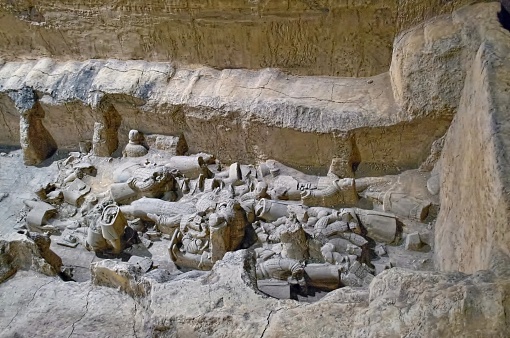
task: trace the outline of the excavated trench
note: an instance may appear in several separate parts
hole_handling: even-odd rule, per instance
[[[508,35],[506,2],[472,5],[421,23],[397,36],[389,72],[365,78],[350,78],[291,75],[318,71],[300,69],[287,62],[289,74],[278,70],[217,69],[157,61],[102,60],[64,61],[59,57],[20,61],[13,57],[0,62],[0,189],[0,302],[5,309],[0,321],[5,337],[19,334],[21,327],[32,336],[43,313],[56,312],[44,333],[66,336],[115,331],[121,336],[338,336],[339,329],[345,336],[402,335],[433,336],[503,336],[508,332],[509,266],[507,127],[510,39]],[[22,20],[44,20],[35,9]],[[339,15],[333,10],[319,15]]]

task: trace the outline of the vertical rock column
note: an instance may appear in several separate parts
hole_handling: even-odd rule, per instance
[[[20,115],[20,143],[23,151],[24,163],[27,165],[37,165],[54,154],[57,149],[57,145],[51,134],[47,131],[42,122],[43,118],[45,117],[45,113],[38,101],[36,94],[32,88],[25,87],[19,91],[11,92],[9,95],[14,102],[16,108]]]
[[[118,147],[118,130],[121,124],[121,117],[112,104],[101,103],[95,108],[94,108],[96,115],[100,117],[100,122],[95,122],[94,127],[93,140],[92,153],[97,156],[104,156],[102,157],[110,156]]]
[[[353,135],[348,135],[344,137],[338,137],[342,140],[338,143],[337,156],[333,158],[329,169],[328,174],[333,174],[340,178],[344,178],[349,177],[354,178],[354,172],[357,166],[361,162],[359,151],[356,145],[355,139]]]

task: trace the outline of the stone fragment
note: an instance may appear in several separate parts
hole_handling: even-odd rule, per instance
[[[358,216],[362,224],[367,230],[367,236],[374,239],[376,241],[385,243],[389,244],[393,242],[395,238],[397,230],[397,225],[395,216],[389,213],[380,212],[371,210],[356,209],[356,213]]]
[[[101,227],[101,231],[102,235],[109,243],[112,248],[113,246],[113,253],[117,254],[121,252],[122,248],[121,237],[124,232],[125,227],[127,226],[127,222],[119,207],[115,205],[109,205],[104,208],[99,223]]]
[[[153,261],[149,257],[131,256],[129,260],[128,259],[128,263],[139,267],[143,273],[147,272],[151,269],[153,265]]]
[[[46,201],[51,203],[58,204],[62,202],[63,198],[63,192],[59,188],[48,193],[47,196]]]
[[[79,243],[78,238],[74,235],[74,231],[67,229],[62,232],[62,233],[59,239],[58,238],[57,244],[68,247],[73,248],[77,247]]]
[[[381,273],[385,270],[393,268],[392,267],[392,265],[390,261],[388,260],[386,261],[373,261],[371,262],[375,269],[375,275],[377,275]]]
[[[63,191],[64,200],[68,203],[74,206],[80,206],[84,200],[85,196],[90,192],[91,188],[80,179],[76,178],[71,184],[66,187]]]
[[[173,136],[157,134],[145,135],[145,140],[148,146],[153,149],[162,150],[167,152],[173,156],[181,156],[185,155],[188,150],[188,146],[186,142],[185,138],[183,134],[177,136]]]
[[[255,208],[255,212],[258,217],[268,222],[274,221],[282,217],[287,216],[288,212],[287,208],[288,204],[281,202],[276,201],[263,198],[257,202]]]
[[[354,233],[343,232],[340,236],[348,240],[353,244],[359,247],[361,247],[368,243],[368,241],[364,238],[361,236]]]
[[[409,218],[419,220],[423,220],[427,217],[431,201],[424,200],[411,196],[405,194],[389,191],[385,193],[383,200],[383,205],[384,211],[391,212],[398,215]]]
[[[51,205],[47,203],[39,201],[25,200],[24,204],[31,208],[30,212],[27,214],[26,221],[28,226],[31,227],[39,228],[47,223],[50,218],[54,216],[57,212],[55,208]]]
[[[154,198],[142,198],[133,202],[129,205],[121,206],[120,208],[123,213],[131,217],[140,218],[143,220],[152,221],[147,215],[149,214],[174,216],[179,215],[193,214],[197,211],[193,203],[171,202],[164,201]]]
[[[161,232],[154,230],[148,230],[148,231],[144,233],[144,237],[151,241],[158,240],[161,236]]]
[[[149,289],[149,283],[144,283],[141,277],[144,273],[142,266],[135,264],[131,264],[127,262],[120,262],[113,260],[108,259],[90,264],[91,274],[91,280],[93,284],[107,287],[116,288],[134,297],[146,296]]]
[[[289,282],[280,280],[269,279],[267,280],[257,280],[257,286],[260,291],[272,297],[279,299],[291,299],[291,290]]]
[[[309,257],[307,241],[305,233],[300,223],[296,222],[288,222],[280,227],[284,227],[283,228],[280,233],[280,238],[283,248],[281,254],[283,258],[295,259],[296,260],[303,261]]]
[[[200,175],[204,175],[208,179],[211,175],[206,163],[205,162],[202,157],[182,156],[173,156],[165,166],[169,168],[176,169],[189,179],[197,179]]]
[[[409,234],[406,236],[405,243],[405,249],[408,250],[412,251],[416,251],[420,250],[423,246],[423,244],[420,239],[420,236],[418,232],[414,232],[414,233]]]
[[[343,284],[348,286],[355,287],[368,286],[374,277],[370,269],[363,263],[356,261],[349,269],[346,273],[342,273],[341,279]]]
[[[306,275],[307,285],[315,287],[320,289],[327,290],[332,290],[336,289],[340,287],[340,272],[341,266],[328,264],[307,264],[304,269]]]
[[[301,193],[301,200],[304,205],[311,206],[319,206],[331,208],[339,207],[354,206],[359,199],[356,189],[354,179],[350,178],[346,178],[342,179],[329,179],[327,183],[324,183],[324,189],[320,189],[321,185],[320,182],[317,190],[306,190]]]
[[[374,249],[375,253],[379,256],[383,256],[387,255],[387,251],[386,250],[385,245],[381,244],[377,244]]]

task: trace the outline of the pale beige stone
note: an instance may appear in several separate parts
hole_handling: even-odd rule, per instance
[[[43,0],[35,6],[27,2],[10,2],[0,8],[3,18],[0,28],[0,44],[3,56],[8,60],[46,57],[50,56],[62,59],[88,59],[93,58],[142,59],[154,61],[174,60],[182,63],[205,64],[217,68],[254,68],[279,67],[291,73],[303,75],[370,76],[386,71],[391,58],[391,45],[396,33],[440,13],[447,13],[472,1],[460,0],[445,2],[437,0],[417,1],[357,1],[312,2],[277,0],[267,3],[259,1],[217,0],[205,2],[198,0],[184,2],[180,1],[162,4],[154,0],[141,3],[125,0],[112,3],[104,0],[95,0],[86,4],[75,0],[64,3],[52,0]]]
[[[468,7],[456,13],[456,16],[477,24],[477,37],[473,37],[472,41],[477,43],[476,52],[467,65],[467,77],[456,116],[446,137],[441,159],[440,181],[441,185],[440,193],[441,207],[435,227],[435,256],[438,267],[442,270],[458,270],[471,273],[493,267],[501,268],[498,263],[500,256],[510,256],[510,221],[508,193],[510,175],[508,162],[510,145],[508,137],[509,127],[507,116],[510,105],[510,99],[508,95],[510,74],[510,33],[502,28],[497,20],[496,12],[500,9],[497,4]]]
[[[38,102],[45,112],[42,122],[58,147],[78,146],[79,142],[93,139],[93,154],[107,156],[127,143],[128,130],[139,129],[143,119],[143,134],[184,134],[190,152],[206,152],[221,155],[222,161],[251,163],[272,158],[305,172],[326,174],[328,165],[334,158],[351,164],[361,176],[395,173],[401,168],[418,167],[429,155],[432,142],[443,135],[451,120],[440,115],[416,119],[405,111],[396,115],[399,108],[395,101],[388,72],[370,78],[306,77],[291,76],[274,69],[256,71],[250,70],[230,69],[221,71],[205,67],[179,66],[165,62],[98,60],[60,62],[54,59],[22,62],[6,62],[0,69],[0,93],[17,93],[28,87],[44,93]],[[10,123],[0,125],[0,142],[7,144],[19,144],[19,134],[9,132],[13,129]],[[15,116],[19,114],[8,95],[1,95],[0,99],[7,110],[4,114]]]

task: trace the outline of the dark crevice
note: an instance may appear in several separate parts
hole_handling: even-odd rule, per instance
[[[510,12],[509,14],[510,6],[510,0],[501,0],[501,9],[499,13],[498,14],[498,18],[502,26],[506,29],[510,31]]]

